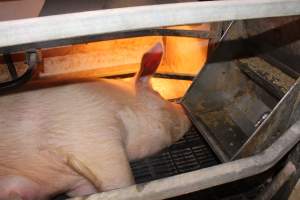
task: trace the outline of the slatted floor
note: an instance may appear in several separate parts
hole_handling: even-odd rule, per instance
[[[215,165],[219,163],[218,159],[204,140],[200,133],[193,127],[183,138],[164,151],[156,155],[139,161],[134,162],[130,163],[137,183],[142,183],[161,178],[183,173],[188,172],[207,167]]]

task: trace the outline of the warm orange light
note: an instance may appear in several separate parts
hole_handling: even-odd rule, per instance
[[[161,78],[153,78],[152,81],[152,85],[154,90],[158,91],[161,95],[163,97],[166,99],[175,99],[180,98],[183,96],[190,85],[192,81],[182,80],[167,79]]]
[[[43,50],[43,68],[40,73],[39,79],[51,80],[51,82],[60,81],[67,79],[77,79],[93,77],[100,77],[119,74],[133,73],[138,71],[141,58],[144,53],[152,47],[155,43],[159,42],[163,43],[165,52],[164,53],[163,60],[157,71],[161,73],[170,73],[188,75],[196,75],[206,61],[208,44],[208,40],[195,38],[183,37],[168,37],[152,36],[150,37],[144,37],[125,39],[121,39],[83,44],[65,47],[48,49]],[[164,97],[168,99],[173,99],[183,96],[185,92],[191,83],[191,81],[185,81],[181,80],[152,78],[152,82],[154,89],[158,91]],[[209,25],[204,24],[202,25],[185,26],[169,27],[172,29],[198,30],[209,30]],[[8,76],[3,76],[4,71],[3,67],[0,63],[0,79]],[[19,68],[24,70],[24,62],[19,62],[15,64],[21,67]]]
[[[161,69],[163,71],[170,71],[183,74],[195,75],[202,67],[206,60],[207,55],[208,41],[207,39],[203,39],[186,37],[167,37],[164,39],[165,43],[165,48],[166,50],[165,55],[164,64]],[[209,24],[202,24],[204,25],[185,26],[181,26],[171,27],[171,29],[196,30],[209,30]]]

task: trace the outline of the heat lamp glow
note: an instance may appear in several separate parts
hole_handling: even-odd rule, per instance
[[[162,63],[158,69],[158,73],[162,73],[186,75],[196,75],[206,61],[208,44],[208,40],[195,38],[181,37],[170,37],[151,36],[135,38],[111,40],[56,48],[46,49],[42,50],[43,61],[39,68],[38,76],[32,82],[48,81],[53,82],[63,82],[67,79],[79,79],[100,77],[123,74],[135,73],[139,68],[140,60],[143,54],[156,43],[159,42],[164,45],[164,55]],[[191,81],[160,78],[152,78],[153,87],[166,99],[174,99],[183,96],[185,92],[191,83]],[[198,30],[208,30],[210,25],[202,24],[204,25],[187,26],[169,27],[172,29]],[[21,55],[13,55],[13,59],[18,69],[19,73],[23,73],[25,67]],[[9,79],[8,73],[5,66],[0,61],[0,81],[4,81]]]

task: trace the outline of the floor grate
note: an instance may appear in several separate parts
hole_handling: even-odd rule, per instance
[[[131,163],[132,170],[137,183],[141,183],[146,182],[153,180],[171,176],[192,171],[210,166],[217,165],[219,161],[208,145],[204,140],[200,133],[193,127],[183,138],[164,151],[156,155],[137,161]]]

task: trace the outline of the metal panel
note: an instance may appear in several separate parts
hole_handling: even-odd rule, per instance
[[[224,1],[210,1],[170,4],[122,8],[60,15],[4,22],[0,22],[0,52],[7,51],[14,51],[15,48],[21,49],[19,45],[32,45],[43,42],[60,42],[64,39],[76,38],[84,36],[93,36],[101,34],[111,33],[167,26],[210,22],[247,19],[281,16],[300,15],[300,0],[236,0]]]
[[[277,99],[241,71],[237,61],[228,61],[222,62],[210,63],[206,65],[195,79],[185,96],[182,102],[189,114],[194,124],[200,131],[222,161],[230,161],[248,140],[266,117],[273,109],[277,103]]]
[[[254,56],[248,40],[241,40],[239,34],[243,31],[234,25],[228,37],[216,50],[213,55],[209,58],[208,63],[197,76],[182,101],[183,104],[190,115],[193,122],[203,135],[220,159],[225,162],[238,158],[252,155],[263,150],[275,140],[294,122],[295,110],[300,110],[300,104],[298,98],[300,98],[300,79],[295,84],[295,79],[288,76],[281,71],[258,56]],[[269,122],[268,126],[263,122]],[[262,126],[267,126],[264,128],[259,128]]]
[[[237,61],[210,63],[200,72],[189,89],[182,102],[190,115],[193,122],[203,135],[220,159],[225,162],[238,158],[249,156],[261,151],[267,147],[283,133],[295,120],[300,111],[300,79],[296,82],[292,79],[287,80],[279,76],[274,78],[275,74],[268,75],[266,66],[260,66],[259,58],[249,58],[247,59],[242,59],[244,65],[247,63],[255,64],[257,68],[262,67],[265,71],[257,71],[272,80],[256,81],[257,77],[256,72],[249,73],[250,67],[244,75],[245,66],[241,67],[241,62]],[[278,96],[278,91],[285,96]],[[259,79],[264,79],[262,75]],[[281,102],[277,102],[282,97]]]
[[[261,151],[270,145],[289,127],[299,118],[300,110],[300,77],[295,84],[290,89],[276,106],[266,119],[262,124],[253,134],[234,156],[233,159],[238,158],[249,156]]]

